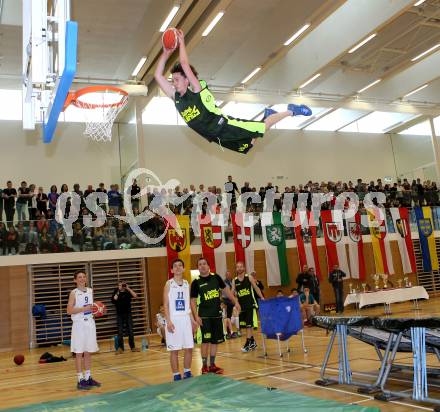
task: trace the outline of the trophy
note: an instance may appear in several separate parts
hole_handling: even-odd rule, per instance
[[[379,289],[379,283],[380,275],[378,274],[374,274],[373,276],[372,274],[373,281],[374,279],[375,287],[374,285],[376,291],[377,290]]]
[[[402,282],[403,280],[402,279],[398,279],[397,281],[399,289],[400,288],[402,288]]]
[[[405,287],[408,288],[409,286],[408,277],[404,277]]]
[[[366,283],[362,283],[363,293],[366,293]]]
[[[352,286],[352,283],[349,283],[349,292],[350,294],[354,293]]]
[[[383,289],[386,289],[387,287],[388,279],[388,275],[386,274],[382,274],[383,284]]]

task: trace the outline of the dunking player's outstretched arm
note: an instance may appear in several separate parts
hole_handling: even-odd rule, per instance
[[[177,30],[177,34],[179,47],[179,60],[186,77],[190,83],[194,93],[199,93],[202,88],[198,79],[192,70],[190,65],[189,60],[186,49],[185,43],[184,34],[182,30]]]
[[[174,51],[174,49],[164,49],[162,54],[159,59],[155,72],[154,76],[156,81],[163,92],[170,98],[174,100],[175,89],[174,88],[169,81],[165,78],[164,73],[165,69],[165,65],[167,61],[170,56]]]

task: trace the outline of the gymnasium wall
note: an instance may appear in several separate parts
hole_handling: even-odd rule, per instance
[[[210,144],[185,126],[174,126],[144,125],[146,150],[145,154],[146,166],[158,174],[162,182],[176,176],[184,185],[203,183],[221,185],[230,173],[240,185],[247,179],[256,185],[265,184],[269,181],[282,188],[286,185],[302,183],[311,179],[315,181],[328,180],[352,180],[358,177],[365,179],[396,175],[390,136],[381,134],[338,133],[306,131],[272,130],[258,143],[249,155],[244,156],[227,150],[223,151],[217,144]],[[58,184],[79,182],[83,189],[88,183],[96,185],[101,181],[108,185],[112,182],[119,182],[121,163],[124,174],[135,158],[136,144],[132,125],[120,125],[121,145],[118,140],[118,126],[114,127],[113,141],[108,144],[93,143],[83,136],[84,125],[80,123],[60,123],[54,142],[47,146],[42,143],[39,131],[23,131],[20,121],[1,121],[0,142],[5,149],[5,155],[0,163],[0,175],[3,180],[12,179],[16,185],[23,179],[48,188],[53,183]]]

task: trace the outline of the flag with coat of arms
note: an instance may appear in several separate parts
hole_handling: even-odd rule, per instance
[[[199,222],[200,224],[200,232],[202,251],[203,257],[207,259],[211,271],[218,274],[224,279],[227,270],[224,227],[223,215],[218,214],[216,215],[206,215],[200,216]]]
[[[254,271],[254,222],[255,216],[251,213],[238,213],[231,213],[231,217],[233,228],[234,245],[235,255],[235,263],[240,261],[245,264],[246,272],[249,274]]]
[[[281,212],[264,212],[261,216],[261,220],[262,232],[265,245],[264,244],[266,266],[268,285],[271,286],[284,286],[289,284],[290,280],[287,261],[285,236],[284,227],[281,220]]]

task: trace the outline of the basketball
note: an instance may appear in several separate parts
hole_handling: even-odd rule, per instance
[[[175,49],[178,45],[178,39],[175,28],[169,28],[163,33],[162,40],[163,45],[165,49],[171,50]]]
[[[107,310],[106,307],[103,302],[99,301],[97,301],[93,303],[93,307],[92,311],[94,316],[97,317],[101,317],[105,315]]]
[[[24,362],[25,358],[24,355],[20,354],[19,355],[15,355],[13,360],[16,365],[20,365]]]

